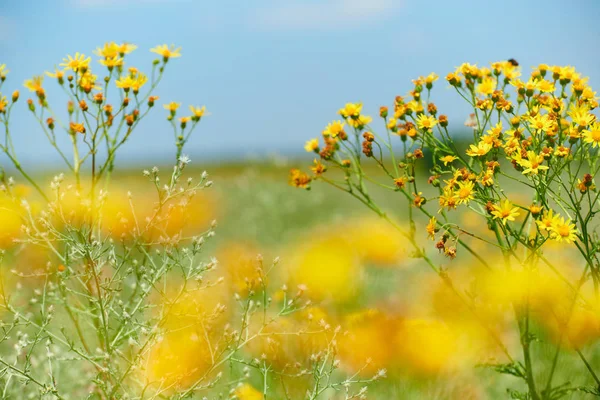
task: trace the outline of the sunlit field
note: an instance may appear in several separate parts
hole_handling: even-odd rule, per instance
[[[600,241],[597,231],[600,125],[595,114],[599,100],[585,76],[572,67],[541,64],[526,72],[512,58],[480,67],[465,62],[442,78],[434,73],[411,80],[409,93],[382,101],[378,115],[367,115],[361,102],[347,103],[306,140],[306,157],[276,157],[255,162],[216,163],[187,156],[187,145],[200,137],[210,107],[161,100],[155,93],[173,63],[186,62],[178,46],[159,45],[150,49],[145,65],[129,65],[129,54],[139,50],[134,44],[109,42],[96,49],[93,58],[77,52],[65,57],[55,70],[19,83],[11,81],[8,67],[0,64],[0,105],[2,168],[0,175],[0,389],[3,398],[81,399],[501,399],[591,399],[600,396]],[[164,150],[171,164],[149,162],[138,168],[119,163],[121,152],[152,112],[162,115],[174,146]],[[21,163],[14,140],[15,107],[24,107],[65,165],[42,171]],[[453,127],[435,103],[436,90],[449,90],[473,110],[464,123]]]

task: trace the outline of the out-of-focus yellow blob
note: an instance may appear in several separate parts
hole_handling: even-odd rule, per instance
[[[323,351],[327,348],[327,335],[331,336],[330,328],[327,332],[324,327],[328,318],[324,310],[315,306],[286,317],[277,317],[273,319],[274,315],[267,315],[268,324],[264,324],[263,318],[255,318],[251,322],[250,331],[259,335],[247,345],[247,349],[253,357],[264,359],[270,364],[280,368],[293,366],[297,364],[304,365],[309,359],[311,355]]]
[[[151,347],[144,362],[143,367],[145,381],[154,388],[162,390],[166,388],[187,388],[198,380],[208,378],[216,356],[225,344],[222,338],[227,319],[226,310],[223,305],[225,291],[219,284],[208,289],[202,289],[181,294],[175,289],[159,307],[161,313],[163,333],[159,340]]]
[[[406,238],[395,228],[388,222],[380,218],[373,218],[369,217],[353,220],[346,223],[337,230],[341,232],[343,236],[348,242],[349,246],[357,252],[362,261],[379,266],[400,266],[407,257]]]
[[[216,255],[220,265],[227,272],[227,277],[226,281],[232,291],[241,295],[247,295],[250,291],[259,289],[261,285],[261,280],[265,279],[264,275],[261,271],[261,266],[257,259],[259,253],[258,249],[249,244],[236,242],[228,242],[220,248]]]
[[[390,368],[396,357],[393,350],[394,333],[397,328],[397,320],[377,310],[369,309],[350,314],[346,317],[344,327],[348,331],[338,340],[339,346],[339,355],[342,362],[342,366],[350,372],[355,372],[362,369],[365,375],[372,375],[382,368]]]
[[[22,219],[22,214],[23,212],[17,203],[6,194],[0,192],[0,248],[7,248],[13,246],[14,240],[19,237],[21,233]]]
[[[340,241],[333,238],[322,240],[317,239],[297,248],[289,261],[290,271],[290,280],[294,285],[306,285],[308,297],[318,300],[327,299],[339,303],[349,300],[355,295],[361,281],[362,270],[356,255],[347,245],[344,241]]]
[[[243,384],[235,389],[234,393],[235,399],[242,400],[262,400],[264,397],[262,393],[257,390],[252,386],[248,384]]]
[[[538,320],[548,331],[551,337],[555,342],[559,343],[568,348],[580,348],[586,345],[594,342],[600,340],[600,303],[594,300],[584,302],[579,298],[574,305],[572,296],[566,296],[561,298],[556,298],[554,303],[549,305],[545,313],[540,312],[536,315]]]
[[[216,201],[212,196],[204,192],[198,193],[190,199],[180,198],[169,202],[159,209],[157,195],[153,188],[136,190],[131,197],[125,187],[120,185],[117,180],[109,192],[94,199],[94,205],[87,189],[83,188],[79,191],[65,184],[59,200],[53,204],[55,218],[54,222],[59,227],[66,223],[76,226],[89,223],[92,219],[100,224],[104,233],[120,239],[127,239],[136,234],[140,234],[146,237],[155,239],[170,237],[180,234],[195,234],[207,228],[216,215]]]
[[[409,319],[402,322],[396,334],[396,341],[397,345],[396,352],[401,368],[406,370],[411,373],[430,375],[436,374],[441,372],[456,365],[459,343],[457,334],[451,330],[448,326],[440,321],[435,320],[413,319]]]

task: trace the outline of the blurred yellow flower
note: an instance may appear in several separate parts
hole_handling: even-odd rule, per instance
[[[84,72],[88,69],[91,58],[77,52],[74,57],[67,55],[67,58],[63,58],[63,63],[58,65],[64,68],[72,70],[75,72],[80,72],[78,71]]]
[[[150,51],[157,54],[161,55],[165,61],[166,61],[171,58],[176,58],[181,56],[180,52],[181,48],[181,47],[177,48],[176,49],[174,45],[168,46],[165,44],[163,45],[159,45],[151,49]]]
[[[244,384],[237,387],[234,392],[235,398],[241,400],[260,400],[264,399],[263,394],[257,390],[252,386],[248,384]]]

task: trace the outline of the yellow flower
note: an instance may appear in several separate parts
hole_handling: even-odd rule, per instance
[[[189,106],[189,108],[195,118],[199,119],[203,117],[204,116],[206,112],[206,108],[205,106],[199,107]]]
[[[146,83],[148,79],[146,75],[142,73],[140,73],[133,79],[131,87],[135,93],[139,92],[140,88]]]
[[[426,227],[426,230],[428,234],[428,238],[432,240],[436,240],[435,239],[436,226],[437,222],[435,217],[432,217],[429,221]]]
[[[492,145],[483,141],[482,141],[475,145],[471,144],[469,148],[466,152],[466,154],[472,157],[484,156],[485,155],[492,149]]]
[[[322,132],[323,136],[330,136],[334,138],[341,134],[344,130],[345,123],[341,121],[337,120],[330,122]]]
[[[24,82],[24,86],[33,92],[37,92],[41,90],[43,91],[42,84],[44,77],[41,75],[37,76],[35,76],[31,79]]]
[[[447,163],[452,163],[453,161],[457,159],[457,157],[455,156],[447,155],[440,158],[440,159],[444,164],[446,166],[449,164]]]
[[[362,103],[347,103],[344,108],[340,109],[338,112],[342,117],[347,118],[358,118],[362,110]]]
[[[533,117],[531,119],[530,124],[533,129],[538,133],[543,132],[548,132],[552,130],[554,124],[547,114],[542,115],[538,113]]]
[[[584,103],[580,106],[574,105],[569,110],[568,114],[572,119],[573,122],[581,126],[587,126],[594,122],[596,118],[594,115],[589,113],[590,110],[588,105]]]
[[[492,169],[487,169],[485,173],[481,176],[481,182],[483,186],[489,187],[493,186],[494,182],[494,170]]]
[[[416,123],[419,128],[423,130],[431,130],[438,122],[435,117],[431,116],[428,116],[424,114],[422,114],[417,117]]]
[[[125,43],[119,45],[114,42],[109,42],[104,44],[103,48],[98,48],[93,52],[97,55],[106,59],[111,58],[116,58],[117,56],[121,56],[128,54],[137,49],[136,45]]]
[[[438,75],[434,73],[430,73],[426,78],[425,76],[425,83],[431,85],[431,84],[439,79],[439,77]]]
[[[553,210],[549,210],[544,212],[543,216],[540,220],[536,221],[536,223],[538,227],[541,231],[546,231],[550,232],[556,224],[558,220],[559,216],[554,214]]]
[[[134,83],[134,79],[129,75],[125,76],[123,76],[119,79],[115,81],[116,86],[127,91],[132,87]]]
[[[79,82],[79,86],[85,91],[89,93],[92,89],[100,90],[101,88],[102,87],[96,85],[97,76],[93,74],[89,71],[85,71],[81,77]]]
[[[306,142],[304,149],[308,152],[313,152],[319,149],[319,143],[318,139],[314,138]]]
[[[234,393],[237,399],[242,400],[260,400],[264,399],[263,394],[250,385],[248,384],[243,384],[235,389]]]
[[[111,69],[115,67],[122,66],[123,64],[123,59],[119,57],[106,57],[108,58],[98,60],[98,62],[102,65],[106,66],[107,68]]]
[[[89,57],[86,58],[84,54],[77,52],[74,57],[67,55],[67,58],[63,58],[63,63],[58,65],[66,69],[70,69],[76,72],[80,71],[84,72],[88,69],[91,58]]]
[[[462,182],[458,182],[459,189],[455,192],[458,198],[458,204],[465,204],[474,198],[473,194],[474,190],[474,183],[471,181],[466,181]]]
[[[8,74],[9,70],[7,69],[5,64],[0,64],[0,77],[4,77]]]
[[[359,115],[357,118],[353,118],[348,120],[349,125],[357,129],[361,129],[372,121],[372,117],[363,115]]]
[[[537,82],[537,87],[540,92],[552,93],[556,90],[555,89],[554,83],[543,79]]]
[[[564,217],[557,218],[553,222],[551,229],[551,236],[555,241],[560,242],[564,241],[569,244],[577,239],[577,229],[575,228],[575,224],[571,223],[570,219],[565,221]]]
[[[496,80],[493,78],[486,78],[482,80],[482,81],[477,87],[477,92],[484,95],[491,95],[495,89],[496,87]]]
[[[120,45],[118,45],[118,51],[121,55],[128,54],[132,52],[137,49],[138,46],[136,45],[124,42]]]
[[[2,96],[1,98],[0,96],[0,113],[4,113],[6,112],[6,108],[8,104],[8,102],[6,98],[6,96]]]
[[[585,143],[591,143],[593,148],[594,148],[600,145],[600,122],[595,122],[589,126],[589,129],[583,130],[582,135]]]
[[[517,159],[517,163],[522,167],[526,169],[521,173],[525,175],[530,173],[534,174],[538,174],[540,170],[548,170],[549,167],[541,164],[544,162],[544,156],[540,154],[539,155],[532,151],[527,151],[527,159],[523,159],[521,158]]]
[[[159,45],[154,48],[153,47],[150,51],[160,55],[163,57],[164,61],[166,61],[170,58],[176,58],[181,56],[180,52],[181,48],[181,47],[177,48],[176,49],[174,45],[171,45],[170,47],[165,44],[163,45]]]
[[[513,207],[512,203],[508,200],[505,200],[498,205],[493,205],[493,210],[491,213],[495,219],[500,219],[504,225],[508,221],[514,221],[516,217],[520,215],[518,207]]]
[[[64,71],[56,69],[54,73],[49,72],[45,72],[48,77],[54,78],[60,80],[62,80],[64,76]]]
[[[171,102],[170,103],[163,105],[163,107],[173,113],[180,107],[181,103]]]

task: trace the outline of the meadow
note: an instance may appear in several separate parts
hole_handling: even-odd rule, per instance
[[[378,123],[362,112],[363,103],[346,103],[316,138],[306,141],[307,158],[213,165],[186,156],[186,144],[200,135],[207,108],[163,102],[152,94],[171,64],[182,55],[178,47],[163,45],[155,46],[148,73],[124,63],[136,46],[109,42],[95,51],[100,67],[78,52],[45,78],[62,87],[65,95],[59,102],[46,93],[44,76],[25,81],[26,96],[16,90],[0,99],[4,138],[0,147],[7,163],[0,176],[0,264],[0,390],[3,398],[92,399],[212,398],[219,399],[489,399],[504,398],[541,400],[594,398],[600,396],[600,336],[598,196],[593,179],[599,169],[600,124],[593,113],[598,105],[595,93],[572,67],[537,66],[524,83],[517,61],[501,61],[482,68],[465,63],[444,79],[474,110],[464,125],[453,130],[431,99],[436,73],[413,80],[414,89],[380,109]],[[127,169],[116,163],[119,152],[149,112],[164,112],[166,130],[173,130],[173,164]],[[21,164],[11,136],[11,108],[27,107],[51,145],[65,161],[64,170],[44,175]],[[61,149],[55,137],[67,134],[73,147]],[[0,67],[3,92],[9,79],[5,66]]]

